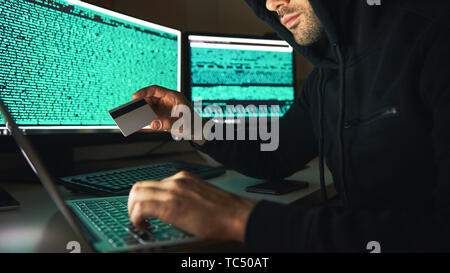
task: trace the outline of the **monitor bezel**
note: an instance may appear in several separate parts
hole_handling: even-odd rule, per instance
[[[276,33],[270,33],[263,35],[256,35],[234,34],[221,33],[205,32],[183,32],[183,53],[185,61],[184,62],[183,92],[188,100],[193,104],[191,86],[192,86],[191,67],[191,52],[190,47],[189,36],[203,36],[207,37],[230,38],[253,39],[257,40],[280,41],[286,41],[279,37]],[[295,101],[296,97],[297,80],[296,77],[296,66],[295,51],[290,44],[289,46],[293,49],[292,53],[293,69],[293,92],[294,97],[293,101]],[[231,123],[237,123],[241,120],[237,119],[230,119]],[[246,117],[245,121],[248,125],[249,119]],[[268,117],[268,121],[272,118]],[[227,122],[230,120],[225,120]]]
[[[86,134],[87,133],[79,134],[70,133],[60,134],[30,134],[25,131],[26,134],[37,147],[48,149],[47,152],[63,148],[70,147],[72,148],[79,147],[100,146],[136,143],[157,142],[159,141],[164,142],[170,142],[174,141],[170,133],[166,132],[138,132],[125,138],[121,133],[109,133],[101,132]],[[17,148],[15,144],[14,140],[10,134],[5,132],[6,129],[2,129],[0,135],[0,153],[17,152]]]

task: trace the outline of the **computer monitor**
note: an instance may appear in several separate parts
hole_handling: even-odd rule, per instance
[[[17,123],[28,134],[95,133],[120,132],[107,111],[132,100],[131,95],[140,89],[154,84],[181,91],[181,31],[130,17],[77,0],[0,0],[0,96],[5,102]],[[0,132],[6,134],[4,118],[0,117]]]
[[[281,117],[285,114],[293,103],[295,95],[294,50],[287,42],[281,40],[267,39],[255,37],[235,37],[219,35],[203,35],[191,34],[186,36],[188,45],[188,60],[187,69],[189,77],[187,91],[194,105],[195,111],[203,117],[217,117],[222,115],[221,120],[238,121],[237,117],[250,117],[265,116],[270,118],[274,116]],[[210,111],[210,105],[219,106],[223,111]],[[279,111],[272,112],[272,106],[279,106]],[[233,106],[235,111],[230,111],[226,106]],[[260,106],[267,106],[265,113]]]

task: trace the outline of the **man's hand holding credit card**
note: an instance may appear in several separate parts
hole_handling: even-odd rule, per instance
[[[145,127],[150,125],[153,120],[157,119],[157,115],[147,103],[144,98],[140,98],[113,109],[109,111],[109,113],[121,131],[124,136],[128,136],[140,130]]]
[[[110,114],[125,136],[129,135],[140,130],[150,124],[150,132],[170,132],[178,136],[178,134],[192,134],[192,141],[202,146],[205,142],[203,138],[203,124],[204,120],[194,111],[190,103],[182,93],[159,86],[154,85],[142,89],[132,95],[133,101],[109,111]],[[175,122],[179,120],[180,116],[173,117],[171,112],[179,106],[183,106],[187,107],[190,114],[186,115],[183,113],[181,117],[188,124],[196,123],[200,126],[193,126],[194,131],[189,130],[185,132],[181,132],[177,130],[173,131],[172,126]],[[198,139],[193,135],[200,135]],[[184,131],[184,126],[182,130]]]

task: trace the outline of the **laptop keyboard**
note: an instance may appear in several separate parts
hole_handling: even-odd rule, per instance
[[[178,172],[183,170],[188,171],[204,179],[211,178],[222,174],[226,171],[222,168],[212,167],[203,165],[188,163],[180,161],[176,161],[172,162],[156,163],[153,164],[129,168],[120,169],[101,172],[68,177],[60,178],[66,186],[76,186],[78,190],[84,190],[88,192],[101,193],[105,193],[115,195],[126,195],[135,182],[149,180],[160,180],[175,174]]]
[[[149,226],[146,231],[139,231],[130,223],[127,206],[127,199],[126,197],[112,199],[73,201],[74,206],[78,208],[82,215],[89,219],[96,229],[105,236],[111,245],[115,247],[119,247],[142,244],[146,244],[159,241],[167,241],[191,237],[193,236],[180,230],[155,218],[148,219],[147,222]]]

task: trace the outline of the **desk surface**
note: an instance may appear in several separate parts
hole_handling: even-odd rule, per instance
[[[75,234],[59,212],[47,193],[40,184],[4,183],[1,186],[17,199],[22,204],[19,209],[8,211],[0,211],[0,252],[69,252],[66,248],[66,244],[70,241],[79,241],[83,251],[85,242]],[[223,189],[245,197],[258,200],[264,199],[287,204],[301,202],[312,196],[319,196],[320,189],[318,167],[318,162],[317,158],[308,164],[309,168],[303,170],[293,175],[291,179],[306,181],[310,183],[309,187],[292,193],[279,196],[250,193],[245,191],[245,187],[262,182],[259,180],[250,178],[233,171],[227,171],[225,175],[207,180],[212,184]],[[142,161],[107,162],[103,164],[109,164],[109,169],[149,163],[156,160],[173,160],[173,158],[158,159]],[[221,248],[212,242],[204,242],[203,246],[207,248],[186,248],[173,251],[192,252],[209,250],[220,252]],[[194,162],[201,161],[196,153],[187,153],[181,157],[177,155],[176,159]],[[85,197],[70,192],[61,187],[62,194],[68,199],[73,199]],[[331,185],[331,176],[328,169],[325,174],[327,185]],[[85,166],[80,166],[87,172],[92,172]],[[330,195],[334,194],[332,188],[328,186]],[[223,251],[231,251],[226,246]],[[96,169],[105,168],[101,166]]]

